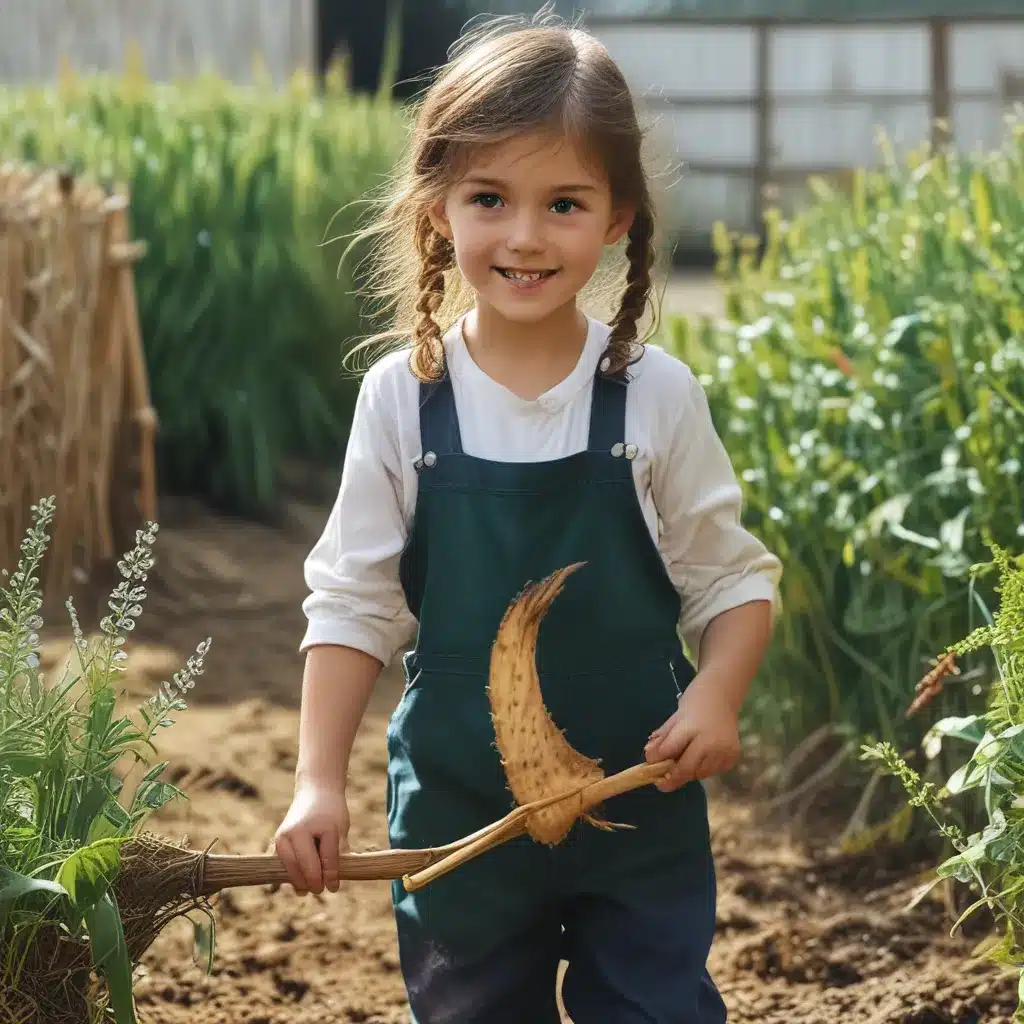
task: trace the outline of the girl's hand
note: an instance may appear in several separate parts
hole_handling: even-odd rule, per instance
[[[292,803],[274,838],[275,852],[286,866],[290,881],[297,895],[302,896],[310,892],[319,894],[326,888],[333,893],[339,889],[339,855],[348,848],[349,814],[344,789],[322,783],[304,782],[297,785]]]
[[[702,779],[731,770],[738,761],[741,750],[737,712],[717,679],[698,674],[683,693],[675,713],[652,734],[645,748],[645,756],[648,763],[671,759],[677,762],[656,785],[663,792],[670,792],[693,780]]]

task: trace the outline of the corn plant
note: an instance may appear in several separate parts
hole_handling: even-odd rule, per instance
[[[723,438],[744,484],[749,522],[785,562],[783,617],[763,680],[751,696],[751,728],[791,751],[813,736],[832,738],[850,758],[867,734],[902,745],[921,738],[915,722],[904,719],[912,685],[950,636],[964,635],[978,624],[985,582],[968,579],[967,567],[984,556],[983,529],[1003,544],[1020,538],[1024,511],[1024,122],[1012,122],[999,151],[977,155],[920,151],[898,163],[882,140],[883,167],[856,173],[848,192],[815,183],[816,199],[788,220],[777,210],[768,213],[765,249],[720,228],[717,239],[729,313],[721,322],[672,320],[666,332],[668,342],[699,371]],[[968,661],[960,686],[947,687],[946,708],[964,714],[977,704],[987,668]]]
[[[354,228],[361,197],[382,183],[403,143],[401,110],[385,96],[361,97],[348,93],[342,71],[336,67],[319,93],[308,76],[297,75],[286,90],[274,91],[266,84],[238,87],[211,76],[172,85],[152,85],[137,72],[79,80],[68,74],[55,88],[0,90],[0,156],[88,170],[93,177],[130,186],[133,231],[149,248],[135,273],[142,332],[160,428],[158,439],[162,478],[167,489],[203,494],[232,511],[261,512],[274,506],[277,467],[286,454],[338,462],[344,443],[356,385],[341,372],[345,343],[361,332],[354,276],[358,253],[342,264],[343,245],[324,244]]]
[[[98,643],[87,640],[70,600],[67,605],[74,638],[73,664],[65,677],[46,683],[39,663],[40,596],[37,576],[49,537],[45,532],[56,508],[52,497],[35,506],[16,572],[6,577],[0,614],[0,1016],[7,1020],[65,1021],[64,1013],[78,1013],[70,1019],[108,1019],[108,1007],[117,1024],[134,1024],[131,959],[115,891],[122,849],[154,811],[182,793],[161,777],[167,762],[154,762],[156,734],[187,706],[184,697],[202,671],[210,640],[202,642],[183,670],[130,713],[119,711],[117,679],[126,666],[125,640],[141,614],[157,525],[151,524],[137,533],[136,545],[118,564],[122,579],[109,598],[110,614],[101,621]],[[90,964],[81,951],[90,950],[92,971],[105,985],[91,987],[93,1007],[69,1005],[68,993],[87,991],[73,964]],[[199,934],[206,942],[210,934],[198,921]]]
[[[1004,550],[993,545],[994,562],[983,568],[999,570],[1000,607],[991,621],[948,649],[957,658],[987,648],[992,654],[997,674],[986,710],[974,715],[944,718],[931,727],[924,739],[925,757],[934,760],[946,740],[965,742],[974,749],[943,786],[923,781],[889,741],[864,745],[862,757],[878,764],[880,772],[898,777],[905,788],[911,806],[925,809],[955,852],[938,867],[932,886],[948,878],[970,885],[977,897],[953,927],[954,933],[968,916],[985,907],[993,914],[1002,936],[985,948],[988,957],[1015,970],[1019,976],[1019,1001],[1015,1021],[1024,1021],[1024,890],[1024,558],[1012,559]],[[968,793],[978,796],[985,807],[985,827],[968,836],[951,820],[946,804],[953,797]]]

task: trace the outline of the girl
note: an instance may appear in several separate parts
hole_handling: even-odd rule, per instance
[[[703,779],[733,767],[739,752],[737,713],[768,642],[780,564],[739,524],[740,492],[692,372],[662,351],[636,342],[652,285],[654,215],[641,159],[642,136],[624,77],[596,39],[545,16],[529,23],[501,20],[463,42],[425,97],[414,130],[408,164],[382,220],[378,280],[396,308],[396,334],[412,344],[376,362],[362,382],[337,503],[306,565],[308,626],[296,790],[275,842],[297,892],[337,890],[338,853],[347,837],[346,773],[353,739],[378,672],[416,634],[405,664],[407,686],[388,728],[387,822],[394,847],[439,847],[507,814],[512,804],[495,744],[486,691],[490,649],[503,613],[527,582],[582,560],[544,621],[537,656],[545,703],[571,745],[613,773],[647,758],[676,760],[660,784],[617,798],[606,814],[633,829],[607,832],[582,824],[553,849],[524,837],[481,856],[413,895],[394,884],[401,966],[414,1019],[422,1024],[557,1024],[556,970],[568,960],[561,996],[575,1024],[721,1024],[725,1006],[705,968],[715,925],[715,885]],[[619,308],[607,325],[582,313],[577,299],[609,249],[624,239],[627,267]],[[696,656],[697,672],[684,656],[680,633]]]

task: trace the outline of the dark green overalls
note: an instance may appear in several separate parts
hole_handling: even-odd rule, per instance
[[[389,726],[388,816],[391,844],[400,848],[439,847],[501,818],[514,806],[495,745],[486,692],[490,652],[501,618],[523,587],[570,563],[585,561],[554,602],[541,627],[536,658],[545,704],[570,743],[611,774],[643,761],[647,736],[674,712],[680,689],[694,677],[677,635],[680,602],[643,517],[631,470],[636,448],[624,434],[627,377],[595,376],[588,448],[571,456],[541,463],[499,463],[464,454],[450,379],[421,386],[418,498],[409,540],[401,562],[401,577],[409,607],[420,623],[416,646],[405,658],[407,686]],[[394,885],[402,971],[417,1024],[558,1024],[554,982],[559,959],[569,960],[562,997],[575,1024],[722,1024],[726,1010],[705,966],[715,927],[715,888],[704,789],[695,782],[670,795],[649,787],[608,801],[604,815],[637,828],[608,833],[579,822],[564,842],[550,849],[525,836],[484,854],[412,895]]]

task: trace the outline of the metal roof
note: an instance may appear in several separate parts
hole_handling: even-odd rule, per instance
[[[565,16],[579,10],[587,20],[663,18],[722,20],[779,19],[808,20],[841,20],[920,19],[938,17],[982,19],[989,17],[1017,16],[1024,20],[1024,0],[554,0],[555,9]],[[469,5],[482,13],[531,13],[541,5],[539,0],[470,0]]]

